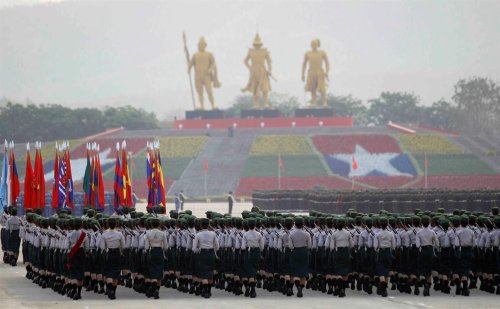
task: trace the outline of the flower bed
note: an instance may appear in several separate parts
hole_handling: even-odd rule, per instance
[[[311,149],[304,136],[282,135],[268,135],[266,136],[260,136],[255,139],[252,145],[250,152],[251,155],[275,155],[279,154],[286,155],[298,155],[311,154],[313,153]]]
[[[204,136],[183,136],[181,137],[165,137],[160,139],[160,149],[162,158],[171,157],[194,157],[198,155],[204,147],[207,141],[208,141],[208,137]]]
[[[406,150],[411,153],[417,153],[440,154],[462,154],[463,150],[449,140],[439,135],[430,134],[426,134],[412,135],[400,134],[398,138]]]
[[[428,163],[428,174],[431,175],[482,175],[495,174],[495,171],[491,169],[488,165],[475,156],[470,154],[456,154],[452,155],[427,155]],[[425,156],[421,154],[417,154],[415,157],[423,173],[425,166]]]

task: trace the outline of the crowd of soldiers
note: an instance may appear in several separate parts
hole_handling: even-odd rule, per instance
[[[256,287],[290,296],[303,297],[304,288],[341,297],[350,289],[386,297],[391,289],[402,293],[429,296],[431,289],[447,294],[452,293],[452,286],[456,295],[469,296],[471,288],[500,295],[500,210],[496,207],[487,213],[456,210],[449,214],[438,208],[435,212],[418,210],[408,214],[397,214],[384,211],[374,214],[363,214],[351,209],[341,216],[312,211],[306,216],[260,210],[256,207],[242,213],[242,218],[208,211],[205,218],[197,218],[188,210],[179,213],[172,211],[169,216],[159,215],[160,210],[147,214],[126,208],[112,216],[106,216],[92,209],[86,210],[83,217],[74,217],[64,209],[48,219],[35,212],[30,212],[19,218],[15,207],[8,207],[1,216],[3,261],[15,267],[20,249],[27,272],[26,277],[42,288],[47,288],[76,300],[82,298],[81,290],[107,295],[108,299],[115,299],[117,286],[129,288],[150,298],[158,299],[161,286],[207,298],[211,297],[213,288],[252,298],[256,297]]]

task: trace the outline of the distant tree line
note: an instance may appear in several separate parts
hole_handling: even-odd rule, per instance
[[[13,140],[17,142],[23,142],[37,140],[48,141],[62,139],[71,139],[84,137],[101,132],[109,128],[113,128],[122,127],[133,130],[142,129],[155,129],[159,127],[159,122],[154,113],[149,113],[142,109],[130,106],[118,107],[106,107],[102,109],[92,108],[79,108],[73,109],[59,105],[41,105],[29,104],[25,105],[17,103],[8,102],[5,106],[0,107],[0,141],[6,140]]]
[[[454,94],[451,102],[443,99],[434,102],[429,106],[422,105],[419,97],[413,93],[401,92],[382,92],[378,98],[371,99],[365,104],[360,100],[350,95],[342,96],[328,95],[328,105],[333,108],[337,116],[353,116],[357,125],[385,125],[389,122],[418,124],[450,130],[454,130],[472,134],[492,134],[500,132],[500,87],[491,79],[479,77],[459,80],[454,87]],[[275,94],[270,97],[271,106],[280,110],[283,115],[290,116],[295,108],[299,107],[298,98]],[[252,100],[250,96],[238,96],[226,113],[231,116],[239,116],[240,109],[248,109],[252,107]]]

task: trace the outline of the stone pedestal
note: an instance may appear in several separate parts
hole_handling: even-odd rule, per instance
[[[280,116],[279,110],[273,109],[253,110],[242,110],[241,113],[240,117],[243,119],[249,119],[268,118],[279,118]]]
[[[319,109],[311,108],[307,108],[305,109],[299,109],[295,110],[295,117],[299,118],[312,117],[333,117],[334,113],[333,109],[329,108],[317,108]]]
[[[186,111],[185,115],[185,119],[187,120],[202,119],[223,119],[224,117],[224,111],[222,110],[196,110],[192,111]]]

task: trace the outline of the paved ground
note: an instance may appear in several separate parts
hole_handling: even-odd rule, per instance
[[[227,308],[302,308],[342,308],[347,306],[351,309],[358,308],[382,308],[387,309],[398,308],[500,308],[498,303],[500,297],[475,290],[472,293],[470,297],[457,296],[431,292],[431,297],[404,295],[397,293],[390,293],[390,297],[384,298],[355,291],[347,290],[347,297],[342,299],[306,289],[304,298],[287,297],[275,292],[271,293],[257,288],[257,299],[251,299],[216,290],[214,290],[212,299],[205,299],[165,288],[161,288],[159,300],[148,299],[130,289],[119,287],[117,291],[117,300],[110,301],[105,296],[93,293],[82,292],[82,300],[74,301],[55,293],[49,289],[43,290],[24,277],[26,271],[20,266],[14,268],[4,264],[0,264],[0,308],[4,309],[11,308],[55,308],[74,309],[115,308],[119,309],[136,308],[190,308],[218,309]]]
[[[228,203],[223,203],[187,203],[184,206],[184,210],[191,210],[195,216],[200,217],[205,217],[205,213],[209,210],[224,214],[228,212]],[[252,203],[248,202],[242,203],[238,202],[233,205],[233,216],[241,216],[241,212],[245,210],[250,211],[252,207]],[[139,203],[135,205],[138,212],[139,211],[146,212],[146,203]],[[175,206],[172,204],[168,204],[166,210],[168,214],[171,209],[175,209]]]

